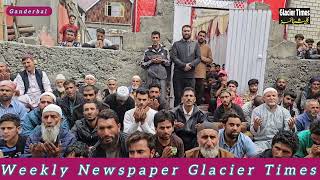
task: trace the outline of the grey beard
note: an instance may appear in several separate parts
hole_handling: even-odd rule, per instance
[[[45,127],[43,123],[41,124],[41,128],[42,140],[43,138],[44,142],[48,142],[55,143],[57,139],[60,129],[60,123],[56,125],[53,127]]]
[[[217,146],[216,146],[213,148],[207,149],[203,147],[200,147],[200,151],[203,157],[208,158],[216,158],[218,155],[219,151],[219,147]]]
[[[65,91],[64,87],[57,87],[56,89],[60,92],[64,92]]]

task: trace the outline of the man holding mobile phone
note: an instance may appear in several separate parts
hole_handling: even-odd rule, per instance
[[[154,122],[156,130],[155,140],[156,138],[155,157],[157,158],[161,157],[162,158],[180,158],[184,157],[184,145],[182,139],[177,136],[177,135],[173,134],[174,128],[174,122],[175,120],[173,116],[170,112],[170,111],[165,110],[161,110],[155,114],[154,121]]]

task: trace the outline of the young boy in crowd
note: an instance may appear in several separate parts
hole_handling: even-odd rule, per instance
[[[306,45],[304,42],[304,36],[302,34],[298,34],[296,35],[295,36],[295,40],[297,47],[296,45],[297,52],[297,56],[301,58],[304,58],[305,56],[307,46]]]
[[[316,55],[315,57],[317,50],[313,47],[314,41],[314,40],[310,38],[311,39],[306,39],[306,41],[305,41],[307,45],[306,51],[305,54],[305,59],[317,59]]]
[[[20,127],[20,119],[17,115],[9,113],[8,114],[4,114],[0,119],[0,135],[1,133],[3,139],[0,140],[0,149],[2,152],[4,157],[7,158],[16,158],[20,157],[21,154],[23,154],[26,142],[27,137],[26,137],[19,135]]]

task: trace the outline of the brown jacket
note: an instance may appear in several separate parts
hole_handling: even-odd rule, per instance
[[[210,45],[204,44],[202,45],[200,45],[201,61],[196,67],[195,70],[195,78],[206,78],[206,66],[207,64],[211,64],[213,61],[212,56],[212,52],[209,46]]]
[[[203,157],[200,151],[200,149],[201,148],[198,147],[194,148],[185,152],[186,157],[189,158],[201,158]],[[219,152],[217,158],[234,158],[234,155],[231,153],[221,148],[219,148]]]

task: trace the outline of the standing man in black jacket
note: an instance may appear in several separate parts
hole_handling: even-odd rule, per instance
[[[195,88],[195,79],[194,75],[195,67],[200,63],[201,59],[200,48],[197,42],[191,40],[191,25],[184,25],[182,28],[182,34],[183,38],[179,41],[175,42],[173,45],[171,53],[171,58],[175,65],[174,66],[173,84],[175,100],[174,105],[177,106],[181,101],[181,93],[185,87],[190,87]]]

